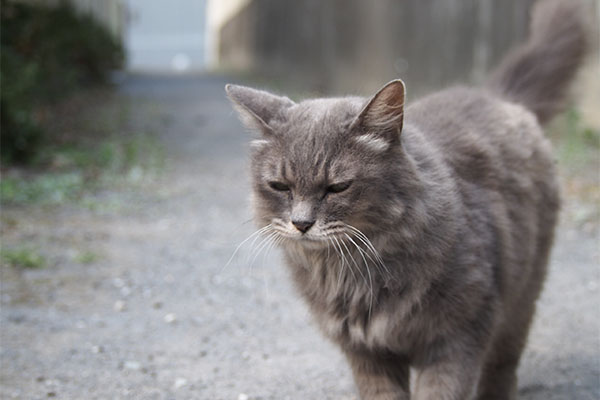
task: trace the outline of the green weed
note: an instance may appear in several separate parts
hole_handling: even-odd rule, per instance
[[[50,141],[46,136],[45,129],[37,117],[40,106],[53,104],[75,90],[107,82],[111,70],[121,65],[124,58],[124,51],[120,42],[96,20],[89,15],[79,13],[70,3],[62,1],[53,6],[38,2],[0,0],[0,46],[2,51],[0,74],[2,89],[0,94],[1,112],[0,127],[2,162],[6,164],[19,163],[29,164],[35,157],[40,146]]]
[[[600,149],[600,131],[585,125],[580,112],[575,108],[571,108],[555,121],[548,130],[555,147],[559,162],[565,169],[576,171],[586,167],[591,163],[598,160]]]
[[[84,264],[92,264],[96,262],[101,258],[100,255],[94,252],[87,250],[85,250],[76,255],[75,260],[77,263]]]
[[[67,172],[69,173],[48,174],[44,174],[29,178],[21,177],[3,177],[0,183],[0,198],[2,204],[29,204],[33,203],[50,204],[59,204],[67,201],[76,199],[80,195],[86,184],[81,174],[77,172]]]
[[[123,183],[134,184],[142,182],[146,177],[160,174],[165,164],[165,152],[163,147],[156,139],[149,135],[139,134],[131,137],[118,139],[110,138],[92,146],[74,144],[44,149],[44,154],[38,164],[51,172],[21,174],[14,176],[3,176],[0,180],[0,200],[2,204],[25,205],[30,204],[57,205],[69,202],[88,201],[85,196],[91,192]]]
[[[15,268],[36,269],[44,267],[46,263],[45,258],[38,252],[34,249],[23,247],[24,248],[8,249],[0,249],[1,259],[6,263]]]

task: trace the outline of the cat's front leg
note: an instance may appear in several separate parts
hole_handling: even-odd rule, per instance
[[[410,400],[409,387],[409,367],[407,362],[403,358],[390,354],[383,355],[368,353],[347,352],[346,355],[353,371],[354,379],[362,400]]]
[[[476,359],[457,356],[452,359],[439,360],[424,367],[415,369],[416,376],[413,400],[470,400],[474,398],[481,370],[481,364]]]

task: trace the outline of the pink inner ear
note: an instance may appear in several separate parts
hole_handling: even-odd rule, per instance
[[[381,94],[381,101],[390,108],[395,109],[402,108],[404,104],[404,91],[402,87],[392,87],[394,88],[385,89]]]
[[[373,98],[364,111],[362,124],[368,129],[387,129],[395,127],[401,130],[403,121],[404,91],[404,85],[399,81],[393,81],[382,88]]]

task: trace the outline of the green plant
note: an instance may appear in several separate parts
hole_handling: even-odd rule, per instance
[[[600,149],[600,131],[587,126],[583,120],[580,111],[575,108],[570,108],[559,118],[553,123],[549,130],[549,133],[557,150],[557,154],[563,167],[569,170],[578,171],[587,166],[596,158],[597,160]]]
[[[111,183],[125,182],[134,183],[149,175],[160,173],[164,165],[165,159],[163,146],[152,136],[147,134],[138,134],[130,137],[109,138],[102,141],[86,145],[79,143],[56,146],[46,146],[38,161],[39,165],[47,168],[51,166],[51,170],[43,173],[23,173],[4,176],[0,179],[0,202],[5,205],[24,205],[28,204],[47,205],[54,205],[82,200],[89,203],[85,196],[91,190],[101,189]]]
[[[2,260],[12,266],[18,268],[35,269],[44,267],[46,263],[45,259],[38,251],[25,247],[20,248],[10,249],[1,249],[0,252]]]
[[[1,47],[1,54],[0,83],[2,87],[0,94],[0,122],[1,126],[0,137],[2,156],[5,162],[22,162],[28,159],[32,148],[37,148],[41,141],[41,130],[32,117],[32,103],[31,94],[36,91],[35,86],[39,73],[35,64],[28,63],[11,48],[3,43]]]
[[[42,105],[61,99],[78,88],[107,82],[109,71],[122,65],[123,51],[121,44],[91,16],[77,13],[73,7],[64,1],[55,6],[0,0],[0,31],[1,58],[0,79],[2,90],[0,94],[1,116],[1,154],[3,163],[26,163],[32,160],[43,141],[43,130],[35,111]]]
[[[86,183],[80,173],[74,172],[67,173],[45,174],[28,179],[23,177],[3,177],[0,183],[0,197],[2,204],[28,204],[32,203],[53,204],[59,204],[67,200],[71,200],[77,198],[81,193]]]
[[[81,252],[75,257],[75,261],[81,264],[90,264],[94,263],[100,259],[100,257],[97,253],[87,250]]]

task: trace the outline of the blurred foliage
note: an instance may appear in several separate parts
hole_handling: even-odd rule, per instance
[[[106,82],[111,69],[121,66],[124,56],[122,45],[91,16],[80,14],[65,1],[54,7],[38,4],[15,3],[8,0],[0,0],[1,66],[0,70],[1,94],[0,98],[1,116],[1,155],[4,163],[26,163],[32,160],[43,141],[43,128],[39,126],[36,111],[42,105],[57,101],[78,88]]]
[[[139,134],[132,137],[115,137],[101,140],[93,146],[75,145],[51,147],[44,146],[43,152],[39,154],[41,161],[36,161],[50,169],[44,173],[22,173],[12,176],[3,176],[0,182],[0,199],[2,204],[33,204],[56,205],[83,200],[87,192],[103,187],[104,184],[121,182],[136,183],[142,180],[148,175],[161,170],[164,165],[165,156],[163,147],[153,136]]]
[[[96,262],[101,259],[100,255],[92,251],[88,250],[85,250],[81,252],[75,257],[75,262],[82,264],[92,264]]]
[[[14,267],[18,268],[35,269],[44,267],[46,263],[46,259],[37,251],[26,247],[10,249],[0,249],[0,257],[2,261]]]
[[[64,173],[62,174],[51,174],[32,177],[27,179],[11,177],[4,177],[0,183],[0,197],[3,204],[10,203],[21,204],[39,202],[57,204],[77,197],[83,189],[84,181],[80,173]]]
[[[577,108],[571,107],[562,115],[557,118],[551,125],[548,130],[550,136],[556,149],[556,153],[563,168],[568,172],[572,172],[580,174],[582,169],[585,169],[597,161],[600,150],[600,130],[588,126],[583,119],[581,113]]]
[[[149,183],[164,170],[166,157],[163,145],[152,131],[139,129],[131,117],[131,99],[122,96],[109,89],[97,88],[88,90],[80,90],[57,104],[44,107],[45,115],[43,119],[46,139],[29,161],[27,167],[4,165],[0,182],[0,202],[4,205],[34,205],[53,206],[68,203],[88,208],[107,210],[113,207],[110,198],[104,198],[99,202],[93,199],[100,193],[120,187],[131,188]],[[144,106],[136,101],[136,107]]]
[[[561,173],[564,197],[569,200],[563,204],[563,212],[564,220],[573,222],[579,227],[592,231],[600,226],[600,129],[592,127],[583,117],[581,112],[576,108],[570,108],[556,119],[549,127],[548,134],[553,143]]]

